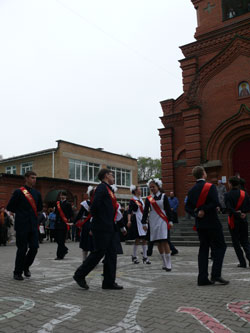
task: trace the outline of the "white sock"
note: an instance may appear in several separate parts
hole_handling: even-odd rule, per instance
[[[82,251],[83,255],[83,261],[87,258],[88,252],[89,251],[83,251],[85,250]]]
[[[166,267],[170,269],[172,268],[171,263],[171,254],[169,253],[167,254],[165,254],[167,263]]]
[[[164,253],[162,254],[161,255],[163,262],[163,267],[167,267],[167,263],[166,254]]]
[[[137,251],[138,245],[134,244],[133,251],[133,257],[137,257]]]
[[[147,245],[142,245],[143,253],[143,257],[146,258],[147,258]]]

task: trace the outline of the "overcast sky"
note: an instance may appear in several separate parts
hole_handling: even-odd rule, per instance
[[[157,129],[163,127],[159,118],[163,114],[159,102],[169,98],[177,98],[182,92],[182,78],[178,60],[184,58],[178,46],[193,42],[196,25],[196,12],[190,0],[9,0],[0,0],[0,107],[2,118],[0,134],[1,143],[0,154],[5,158],[58,146],[56,140],[60,139],[95,148],[101,147],[110,152],[121,154],[129,153],[135,158],[141,156],[160,157],[160,141]]]

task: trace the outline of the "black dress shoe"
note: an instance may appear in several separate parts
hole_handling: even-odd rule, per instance
[[[229,284],[229,281],[226,280],[221,277],[215,277],[210,279],[212,280],[211,281],[215,283],[216,282],[217,282],[222,285],[226,285]]]
[[[199,287],[200,286],[207,286],[215,284],[213,283],[215,282],[208,280],[204,280],[206,281],[200,281],[197,283]]]
[[[171,270],[171,269],[166,267],[162,267],[162,269],[168,272],[172,271]]]
[[[80,287],[87,290],[89,289],[88,283],[87,285],[85,278],[81,278],[74,275],[73,278]]]
[[[25,270],[24,271],[25,278],[26,277],[28,278],[31,277],[31,271],[30,273],[29,269]]]
[[[108,285],[102,284],[102,289],[119,290],[122,290],[123,288],[123,286],[121,286],[116,283],[112,284],[114,285]]]
[[[53,260],[63,260],[63,258],[59,257],[57,257]]]
[[[23,276],[21,275],[23,274],[14,274],[13,277],[15,280],[20,280],[18,281],[24,280]]]
[[[171,253],[172,256],[178,254],[178,250],[177,249],[173,249]]]
[[[238,264],[237,267],[244,268],[246,268],[246,264]]]

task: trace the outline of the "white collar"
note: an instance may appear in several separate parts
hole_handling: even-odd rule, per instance
[[[207,181],[203,178],[198,179],[196,180],[197,182],[200,181]]]
[[[157,197],[161,195],[161,192],[159,191],[155,194],[153,195],[156,196],[157,196]]]
[[[134,195],[133,198],[133,199],[138,200],[140,201],[141,197],[139,198]]]

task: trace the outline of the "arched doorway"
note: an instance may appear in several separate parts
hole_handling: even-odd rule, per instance
[[[234,174],[239,171],[241,178],[245,178],[246,184],[246,189],[249,194],[250,192],[250,137],[249,139],[239,142],[236,146],[233,153],[232,158],[233,170]]]

